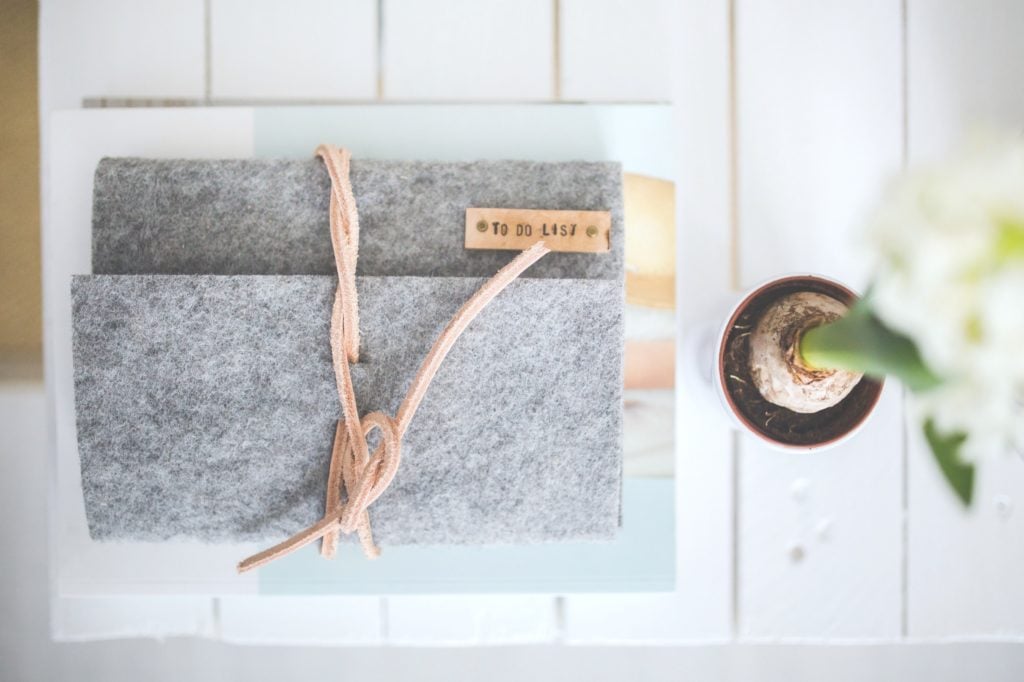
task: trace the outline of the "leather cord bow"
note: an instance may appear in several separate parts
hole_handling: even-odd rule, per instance
[[[538,242],[520,254],[491,278],[462,306],[439,336],[424,360],[394,418],[378,411],[359,417],[349,366],[358,362],[359,352],[358,306],[355,274],[358,256],[359,233],[358,214],[349,176],[350,156],[349,151],[322,144],[315,152],[324,162],[331,179],[330,230],[338,278],[332,310],[330,333],[332,360],[343,417],[337,424],[328,478],[324,518],[290,538],[239,563],[239,573],[264,565],[323,537],[321,554],[328,558],[334,557],[339,533],[357,533],[365,554],[374,559],[381,554],[373,539],[368,509],[387,489],[397,472],[401,457],[401,440],[441,363],[460,335],[481,310],[512,281],[549,251],[543,242]],[[367,436],[375,429],[380,430],[380,441],[373,453],[368,452]],[[341,500],[342,486],[346,494],[345,502]]]

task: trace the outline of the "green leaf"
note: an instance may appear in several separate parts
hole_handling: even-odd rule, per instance
[[[898,378],[914,392],[927,391],[942,382],[925,364],[916,346],[911,339],[890,329],[872,313],[867,299],[861,299],[840,320],[805,331],[800,340],[800,353],[805,362],[814,367],[845,369],[878,377],[890,375]]]
[[[937,431],[933,419],[928,419],[924,425],[924,434],[936,460],[944,476],[964,506],[970,507],[972,501],[974,478],[974,465],[963,461],[960,456],[960,450],[967,437],[965,433],[941,434]]]

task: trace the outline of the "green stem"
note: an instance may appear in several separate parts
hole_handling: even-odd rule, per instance
[[[846,315],[838,320],[806,331],[800,338],[799,351],[805,362],[813,367],[843,369],[879,377],[890,375],[898,378],[914,392],[925,391],[938,385],[941,381],[924,363],[916,347],[910,339],[886,327],[870,310],[863,300],[852,307]]]

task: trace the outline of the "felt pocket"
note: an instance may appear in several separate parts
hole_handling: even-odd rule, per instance
[[[90,532],[97,539],[163,540],[182,536],[209,541],[262,540],[289,535],[322,517],[328,460],[339,408],[327,339],[334,279],[326,276],[147,276],[80,276],[73,279],[75,388],[83,487]],[[385,544],[516,543],[576,539],[611,539],[618,526],[621,455],[622,328],[619,284],[608,280],[523,280],[515,281],[474,320],[443,363],[403,440],[403,461],[394,482],[371,510],[376,538]],[[360,409],[394,414],[428,348],[456,309],[483,282],[475,278],[358,277],[363,361],[351,366]]]

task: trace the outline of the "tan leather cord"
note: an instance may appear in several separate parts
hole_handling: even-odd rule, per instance
[[[338,277],[338,285],[333,302],[330,335],[333,367],[344,418],[337,423],[328,478],[324,518],[288,539],[239,563],[239,573],[258,567],[322,538],[321,555],[334,557],[339,533],[357,532],[365,554],[373,559],[381,552],[373,541],[368,508],[387,489],[397,472],[401,456],[401,440],[442,362],[461,334],[481,310],[510,283],[550,250],[541,241],[523,252],[491,278],[462,306],[436,340],[412,382],[395,418],[379,412],[373,412],[359,418],[349,365],[358,361],[359,340],[357,295],[355,281],[359,236],[358,214],[349,178],[350,155],[349,151],[322,144],[315,152],[324,162],[332,182],[330,202],[330,230]],[[381,440],[371,457],[365,437],[375,429],[380,430]],[[347,500],[341,503],[342,484],[346,492]]]

